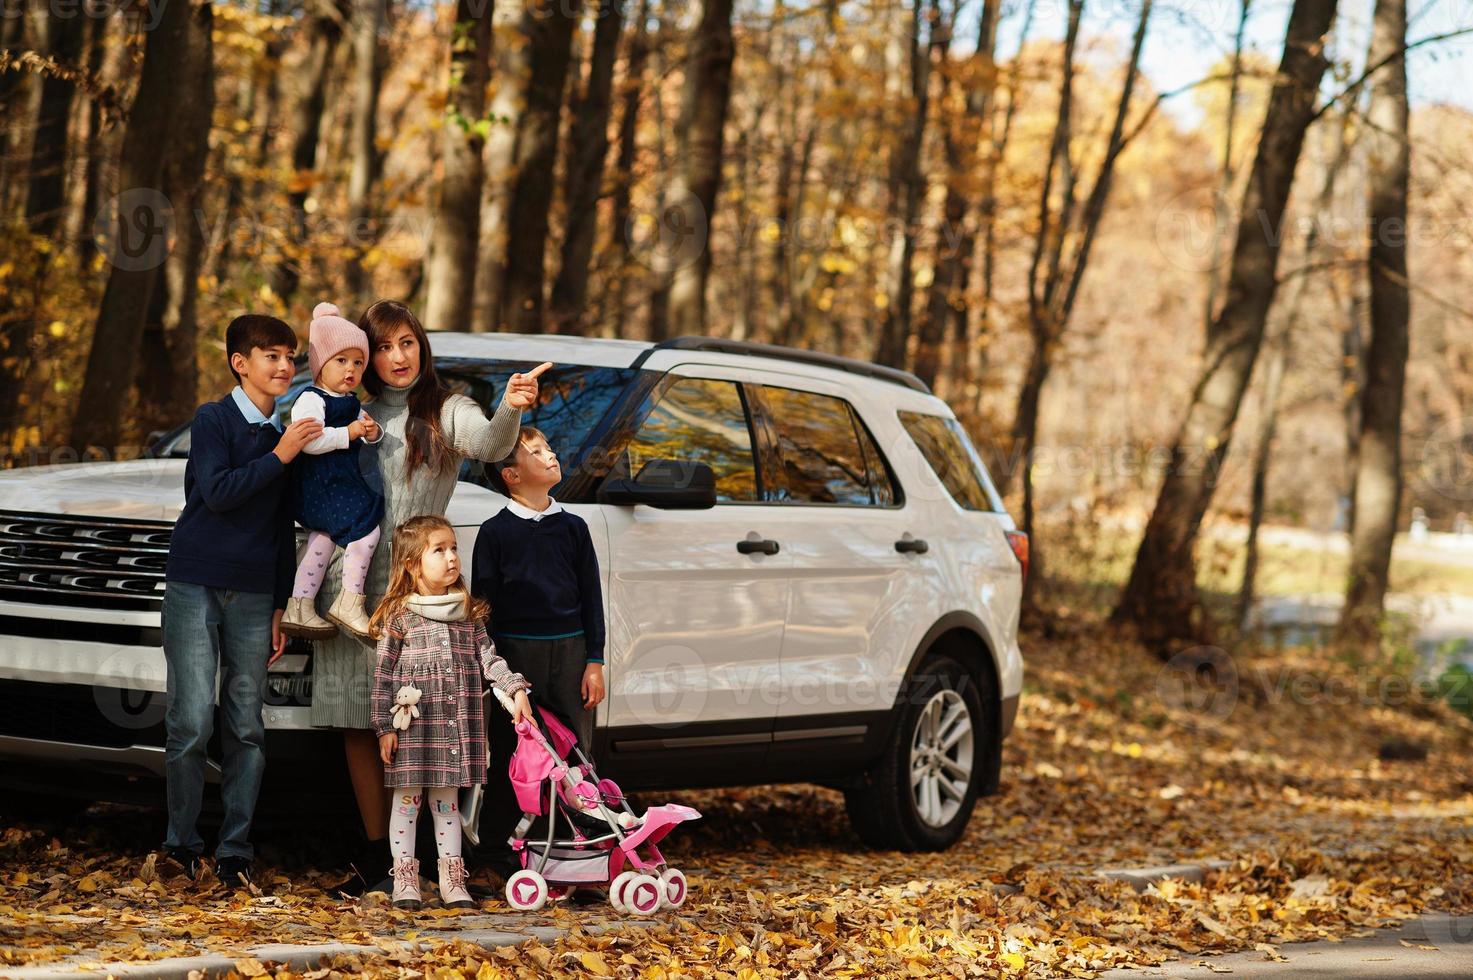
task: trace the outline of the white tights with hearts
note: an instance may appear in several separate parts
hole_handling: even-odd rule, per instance
[[[422,802],[427,801],[433,818],[438,855],[441,859],[460,857],[462,852],[460,815],[458,807],[459,790],[451,787],[399,787],[390,789],[393,796],[389,836],[391,849],[395,863],[414,858],[418,817]]]

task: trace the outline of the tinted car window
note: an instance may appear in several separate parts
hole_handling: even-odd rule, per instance
[[[593,449],[586,445],[589,435],[638,371],[628,369],[559,364],[539,377],[538,403],[522,415],[522,424],[540,429],[561,461],[565,480],[551,491],[555,497],[583,463],[583,455]],[[475,399],[489,418],[499,404],[512,373],[531,371],[539,362],[445,358],[436,358],[436,371],[451,389]],[[461,479],[492,487],[485,474],[485,464],[469,459],[462,464]]]
[[[523,415],[523,424],[540,428],[563,460],[564,474],[573,475],[590,432],[638,372],[628,369],[559,365],[539,377],[539,403]],[[449,388],[476,400],[489,417],[499,403],[511,374],[531,370],[537,362],[456,358],[436,358],[436,369]],[[180,458],[189,456],[189,425],[188,421],[152,447],[155,454]],[[300,370],[287,393],[277,400],[276,415],[286,422],[295,399],[312,381],[309,371]],[[468,460],[463,464],[459,478],[489,486],[481,462]],[[359,389],[359,398],[366,398],[366,393]]]
[[[780,472],[773,477],[768,497],[779,502],[866,505],[879,503],[871,489],[868,464],[849,404],[838,398],[791,389],[762,386],[762,400],[777,442]]]
[[[899,412],[901,422],[951,497],[965,509],[979,511],[1002,511],[1001,502],[984,468],[959,423],[951,419],[911,412]]]
[[[715,476],[717,501],[734,502],[758,500],[758,484],[747,415],[740,391],[734,382],[687,378],[676,381],[661,395],[627,446],[628,470],[635,477],[649,460],[662,458],[702,462],[710,466]]]

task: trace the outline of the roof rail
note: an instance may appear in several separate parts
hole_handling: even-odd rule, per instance
[[[770,344],[729,339],[692,336],[681,336],[657,343],[639,354],[630,367],[639,369],[654,352],[665,350],[703,351],[775,358],[829,368],[893,383],[926,394],[931,394],[929,387],[915,375],[906,371],[843,356]]]

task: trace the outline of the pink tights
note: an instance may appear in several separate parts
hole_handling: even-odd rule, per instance
[[[292,598],[316,598],[335,547],[330,535],[320,531],[311,531],[308,536],[306,552],[297,569]],[[380,529],[376,527],[368,534],[346,545],[342,568],[343,592],[363,595],[370,563],[380,536]]]

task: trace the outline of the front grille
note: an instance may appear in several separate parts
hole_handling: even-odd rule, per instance
[[[43,604],[129,610],[160,610],[172,522],[51,515],[0,510],[0,599]]]

